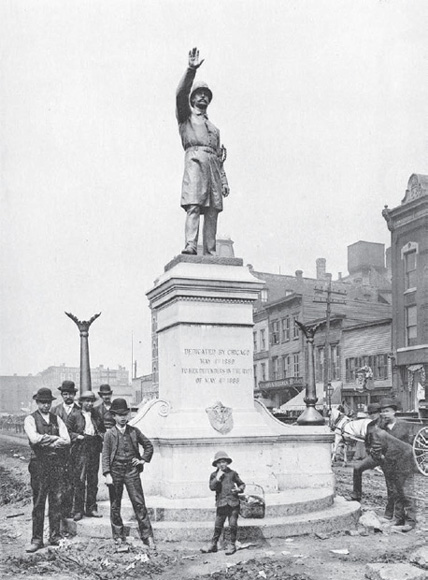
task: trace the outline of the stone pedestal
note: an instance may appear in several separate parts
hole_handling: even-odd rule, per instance
[[[281,493],[286,490],[323,489],[334,493],[334,480],[331,468],[330,451],[332,436],[328,428],[323,426],[289,426],[277,421],[253,396],[253,305],[264,283],[254,277],[240,259],[178,256],[166,268],[147,295],[157,321],[157,332],[159,383],[159,399],[143,405],[132,422],[154,442],[155,452],[151,463],[146,466],[143,477],[145,494],[168,500],[215,497],[208,487],[209,474],[213,471],[211,462],[216,451],[224,449],[233,459],[232,467],[236,469],[244,481],[261,485],[268,494]]]

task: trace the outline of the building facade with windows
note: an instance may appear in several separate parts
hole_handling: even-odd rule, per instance
[[[404,411],[418,411],[421,406],[426,407],[428,399],[428,385],[426,377],[428,370],[428,175],[412,174],[409,179],[405,195],[400,205],[392,209],[385,208],[382,212],[391,233],[392,304],[393,308],[392,333],[392,348],[394,360],[394,392],[401,402]]]
[[[352,408],[356,410],[362,410],[370,403],[378,402],[392,392],[392,377],[391,334],[392,318],[353,325],[343,328],[341,346],[342,350],[341,373],[343,383],[342,390],[342,399]],[[358,371],[363,368],[367,369],[367,376],[362,377]]]
[[[295,320],[308,324],[320,324],[315,337],[314,346],[317,392],[322,390],[323,385],[330,384],[330,393],[325,392],[324,405],[335,391],[340,397],[345,375],[343,347],[344,330],[355,325],[369,325],[376,321],[391,318],[391,306],[388,300],[391,290],[386,267],[384,245],[358,242],[348,248],[348,263],[352,263],[350,276],[344,279],[341,275],[331,284],[333,290],[344,292],[344,303],[332,303],[330,325],[326,339],[326,303],[317,299],[317,295],[325,293],[329,281],[324,258],[317,259],[317,278],[305,278],[300,270],[296,271],[295,276],[270,274],[251,270],[254,275],[266,282],[266,287],[254,307],[254,360],[255,394],[271,409],[278,408],[301,392],[309,380],[308,371],[308,351],[306,341]],[[354,355],[362,357],[373,355],[364,348]],[[389,346],[384,352],[389,353],[391,349],[389,336]],[[370,400],[366,392],[365,404]],[[260,344],[263,330],[263,348]],[[328,357],[324,355],[328,344]],[[328,369],[324,367],[328,358]],[[381,247],[382,261],[379,256]]]

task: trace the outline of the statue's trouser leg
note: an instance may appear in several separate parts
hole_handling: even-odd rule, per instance
[[[218,212],[216,208],[210,207],[205,209],[204,215],[203,236],[203,255],[216,255],[216,239]]]
[[[196,205],[189,205],[186,210],[187,212],[185,224],[185,250],[190,250],[196,254],[197,249],[198,237],[199,233],[200,211],[200,206]]]

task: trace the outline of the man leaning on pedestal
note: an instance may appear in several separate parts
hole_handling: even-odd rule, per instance
[[[223,165],[226,153],[224,148],[220,144],[220,131],[208,120],[207,109],[214,95],[204,82],[194,82],[197,71],[204,61],[199,61],[199,51],[194,47],[189,53],[187,69],[178,87],[176,97],[176,113],[182,144],[185,151],[185,166],[182,187],[181,205],[187,213],[185,227],[185,247],[182,254],[197,255],[200,215],[204,215],[203,236],[203,255],[215,255],[216,251],[217,214],[223,210],[223,197],[229,196],[229,188]]]

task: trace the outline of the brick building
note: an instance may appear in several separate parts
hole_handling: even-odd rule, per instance
[[[383,244],[373,244],[369,242],[359,242],[348,247],[348,263],[349,275],[344,279],[341,275],[331,284],[332,290],[343,293],[344,303],[331,305],[330,327],[328,333],[328,369],[325,369],[326,323],[326,304],[317,300],[317,296],[325,294],[330,277],[326,272],[326,261],[322,258],[317,260],[317,278],[305,278],[301,270],[296,271],[295,276],[270,274],[251,270],[256,277],[265,281],[266,285],[254,307],[254,366],[255,394],[270,408],[278,408],[299,393],[308,381],[308,357],[306,341],[295,323],[296,319],[306,324],[321,324],[314,341],[317,390],[327,381],[331,383],[331,391],[342,389],[345,377],[344,338],[344,330],[359,325],[361,329],[374,323],[391,317],[391,287],[385,261],[385,252]],[[364,357],[385,354],[366,350],[363,339],[358,346],[362,348],[355,356]],[[370,398],[367,391],[357,399],[349,396],[350,401],[356,404],[367,403]],[[384,329],[375,325],[374,329],[384,334]],[[385,350],[386,355],[391,349],[390,344]]]
[[[385,208],[382,212],[391,234],[392,303],[393,307],[392,334],[392,348],[394,359],[394,390],[401,403],[403,411],[417,411],[421,405],[420,400],[428,401],[428,383],[426,378],[428,370],[428,176],[414,174],[410,176],[405,195],[400,205],[392,209]]]

